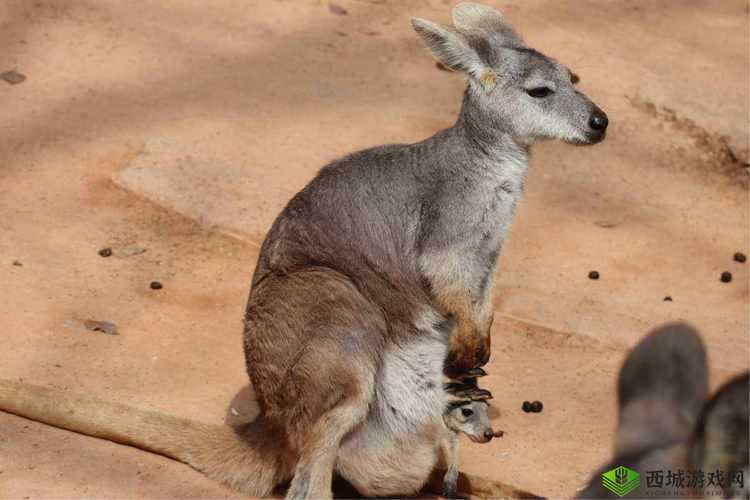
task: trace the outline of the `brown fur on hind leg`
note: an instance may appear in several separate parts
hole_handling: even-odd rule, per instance
[[[361,423],[366,417],[368,408],[367,401],[353,399],[342,403],[321,417],[309,433],[307,443],[303,449],[291,484],[286,496],[287,499],[301,499],[308,498],[323,499],[332,497],[331,487],[333,476],[333,472],[341,440],[355,427]]]

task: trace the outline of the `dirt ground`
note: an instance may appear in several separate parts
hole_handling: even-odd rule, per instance
[[[335,0],[345,13],[321,0],[233,1],[6,0],[0,3],[0,72],[15,71],[26,78],[18,84],[0,80],[0,319],[3,330],[0,375],[208,422],[223,422],[231,402],[247,416],[254,410],[248,394],[241,344],[241,317],[260,241],[277,211],[325,162],[353,150],[388,142],[414,142],[452,123],[460,105],[462,78],[438,69],[410,29],[412,15],[447,23],[451,2],[440,0]],[[650,328],[667,320],[685,319],[702,329],[711,360],[712,387],[749,366],[748,265],[732,262],[734,252],[748,252],[748,4],[743,0],[493,1],[532,46],[562,61],[581,76],[580,87],[610,115],[609,139],[592,149],[545,143],[534,149],[527,189],[500,263],[490,375],[481,382],[495,393],[493,420],[506,436],[485,445],[464,443],[461,468],[549,497],[571,496],[608,456],[616,420],[614,381],[625,352]],[[52,428],[0,412],[0,498],[221,498],[238,496],[180,464],[138,450]],[[82,323],[88,319],[115,322],[119,336],[90,331]],[[523,414],[520,403],[538,398],[546,404],[542,414]],[[724,270],[734,274],[731,284],[718,280]],[[601,273],[598,282],[587,278],[591,269]],[[97,254],[104,247],[113,249],[110,258]]]

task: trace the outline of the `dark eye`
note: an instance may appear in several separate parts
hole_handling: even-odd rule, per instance
[[[527,90],[528,95],[535,98],[543,98],[548,96],[553,93],[552,89],[545,87],[538,87]]]
[[[473,415],[474,413],[474,411],[470,409],[466,408],[463,408],[461,411],[463,416],[465,417],[469,417]]]

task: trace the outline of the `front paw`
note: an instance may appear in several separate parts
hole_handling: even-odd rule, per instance
[[[457,331],[452,339],[450,348],[445,365],[445,372],[455,378],[459,378],[461,375],[476,369],[484,365],[489,361],[491,352],[491,343],[489,335],[480,335],[477,331],[473,331],[469,333]]]

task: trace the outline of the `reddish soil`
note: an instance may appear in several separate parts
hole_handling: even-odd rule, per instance
[[[5,330],[0,375],[208,422],[223,422],[230,402],[247,385],[241,343],[241,318],[260,241],[275,213],[325,162],[350,151],[382,143],[416,141],[452,123],[460,104],[462,78],[438,69],[409,28],[411,15],[447,22],[451,3],[443,0],[336,0],[346,15],[322,1],[284,0],[248,3],[235,0],[131,3],[113,0],[8,0],[0,4],[0,73],[15,71],[27,79],[0,83],[0,323]],[[494,3],[533,46],[569,65],[581,78],[580,87],[608,112],[612,124],[607,142],[589,149],[549,143],[535,149],[524,199],[500,262],[490,375],[481,382],[495,393],[493,419],[506,436],[486,445],[463,443],[461,469],[551,497],[570,496],[608,456],[616,421],[614,387],[617,371],[627,349],[652,327],[667,320],[686,319],[703,330],[712,363],[712,388],[748,365],[748,266],[731,261],[735,251],[748,252],[748,17],[746,1],[736,0],[666,2],[530,0]],[[135,449],[69,433],[0,412],[0,498],[217,498],[238,496],[180,464]],[[116,323],[119,336],[87,330],[85,319]],[[541,414],[523,414],[520,403],[539,398],[546,406]],[[251,400],[234,401],[244,414],[253,413]],[[732,271],[732,283],[720,283],[721,271]],[[590,270],[600,271],[598,282],[587,279]],[[113,256],[100,257],[101,248],[112,248]]]

